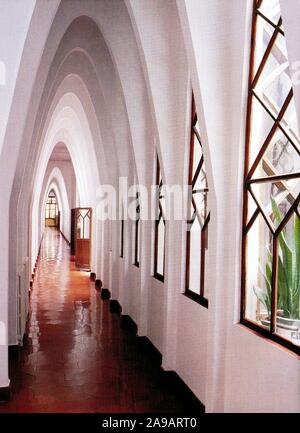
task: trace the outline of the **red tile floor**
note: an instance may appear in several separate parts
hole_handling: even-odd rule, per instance
[[[119,315],[109,313],[109,301],[102,301],[88,273],[76,271],[70,256],[70,248],[56,229],[48,229],[43,241],[40,260],[31,296],[31,309],[25,343],[19,354],[11,364],[12,398],[8,403],[0,403],[0,412],[159,412],[172,413],[185,412],[184,404],[172,392],[162,385],[146,357],[137,348],[135,338],[120,328]]]

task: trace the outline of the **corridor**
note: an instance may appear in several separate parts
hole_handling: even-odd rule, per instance
[[[76,271],[70,256],[70,249],[60,233],[55,228],[47,228],[42,245],[40,260],[36,274],[30,302],[31,307],[25,343],[16,361],[10,365],[12,382],[12,398],[10,402],[0,404],[0,412],[180,412],[186,410],[171,392],[166,391],[158,380],[158,376],[143,354],[138,351],[135,337],[120,329],[120,316],[109,313],[109,301],[102,301],[88,273]]]
[[[0,0],[0,173],[0,413],[41,412],[95,412],[98,420],[100,413],[154,413],[300,413],[300,63],[300,1],[291,0]]]

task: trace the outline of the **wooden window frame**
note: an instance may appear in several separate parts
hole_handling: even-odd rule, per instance
[[[140,265],[139,257],[140,249],[140,231],[139,233],[140,227],[140,209],[139,192],[136,192],[136,199],[137,203],[136,212],[136,218],[134,224],[134,266],[139,267]]]
[[[58,210],[57,199],[56,195],[52,196],[49,195],[47,199],[45,213],[45,219],[56,221],[58,213]],[[53,209],[51,209],[51,205],[52,206],[55,205],[55,218],[52,218],[50,215]],[[48,217],[47,215],[48,213]]]
[[[283,219],[277,228],[271,223],[260,202],[251,191],[251,185],[255,183],[259,184],[272,181],[286,189],[287,194],[290,194],[288,190],[284,185],[284,181],[295,178],[300,178],[300,173],[294,173],[278,174],[273,169],[263,158],[263,157],[278,128],[282,132],[299,154],[299,149],[290,133],[282,125],[284,116],[287,108],[293,97],[293,89],[291,88],[276,117],[256,92],[255,87],[260,77],[264,67],[270,55],[277,36],[279,33],[284,36],[284,32],[282,28],[282,18],[280,17],[276,25],[259,10],[263,0],[253,0],[252,30],[250,62],[248,87],[249,91],[248,96],[246,124],[245,149],[244,176],[243,207],[242,255],[241,266],[241,294],[240,323],[254,331],[258,334],[283,346],[299,355],[300,353],[300,347],[276,333],[277,287],[279,243],[278,238],[280,234],[293,214],[296,213],[299,218],[298,208],[300,201],[300,194],[293,197],[293,203]],[[264,328],[257,323],[246,317],[246,297],[247,251],[247,238],[250,230],[259,214],[263,217],[270,231],[273,240],[272,263],[271,313],[270,322],[270,330]],[[252,103],[254,97],[259,102],[266,112],[274,122],[270,131],[256,156],[254,162],[250,168],[251,132],[252,110]],[[266,21],[273,27],[274,31],[257,69],[254,74],[257,17],[258,16]],[[248,222],[248,195],[249,193],[258,207]],[[261,161],[267,177],[253,178],[252,177]]]
[[[155,229],[154,252],[154,272],[153,277],[159,281],[164,282],[165,272],[165,257],[166,235],[166,222],[164,217],[163,212],[161,201],[164,197],[161,194],[163,183],[161,177],[161,172],[159,158],[157,154],[156,161],[156,184],[157,188],[156,205],[157,216],[155,222]],[[164,239],[163,258],[164,256],[163,263],[163,274],[159,273],[157,269],[158,269],[158,251],[159,229],[159,225],[162,219],[164,226]]]
[[[194,187],[200,173],[204,165],[204,160],[203,153],[194,175],[193,174],[193,167],[195,143],[195,138],[201,147],[202,149],[202,141],[196,128],[197,120],[198,120],[195,102],[193,92],[192,95],[192,102],[191,125],[190,143],[189,162],[189,174],[188,181],[190,189],[190,193],[188,207],[192,204],[194,211],[192,217],[187,222],[188,225],[192,225],[195,218],[198,218],[201,226],[200,255],[200,281],[199,294],[189,289],[191,252],[190,243],[191,233],[187,229],[186,248],[185,284],[185,290],[184,294],[193,300],[197,302],[206,308],[208,308],[208,300],[205,296],[205,261],[206,251],[208,244],[208,227],[210,219],[210,213],[205,208],[205,216],[202,226],[200,220],[200,219],[194,198],[194,195],[200,193],[204,192],[208,193],[208,189],[207,187],[202,191],[195,190]]]
[[[122,204],[122,215],[120,223],[120,232],[121,236],[120,237],[120,258],[124,258],[124,231],[125,227],[124,214],[124,208]]]

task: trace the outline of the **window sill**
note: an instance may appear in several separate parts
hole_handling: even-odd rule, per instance
[[[280,336],[276,334],[274,334],[267,330],[261,327],[255,323],[245,318],[241,318],[239,325],[241,325],[245,328],[252,332],[259,337],[263,338],[270,343],[275,343],[282,349],[286,350],[291,354],[295,355],[299,357],[300,355],[300,347],[295,345],[291,342]]]
[[[191,291],[187,290],[186,291],[183,295],[196,302],[202,306],[208,309],[208,300],[202,296]]]
[[[159,281],[164,283],[164,276],[158,273],[156,273],[153,275],[153,279],[154,277],[156,280],[160,280]]]

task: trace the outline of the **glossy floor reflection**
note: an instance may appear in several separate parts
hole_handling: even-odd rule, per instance
[[[40,261],[31,296],[31,310],[25,344],[16,360],[11,363],[11,372],[13,396],[10,402],[0,404],[0,412],[181,412],[187,409],[170,391],[162,388],[151,365],[137,349],[135,339],[120,329],[119,316],[110,314],[108,301],[102,301],[87,273],[76,271],[74,265],[70,258],[70,249],[56,229],[48,229],[43,242]]]

